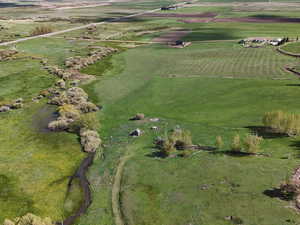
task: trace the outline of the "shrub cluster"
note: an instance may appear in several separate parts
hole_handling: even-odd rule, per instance
[[[34,36],[41,35],[53,32],[53,28],[50,26],[44,25],[40,25],[42,26],[35,27],[31,32],[31,36]]]
[[[72,87],[62,91],[55,89],[48,90],[52,95],[49,101],[50,104],[54,104],[59,106],[57,112],[58,110],[59,115],[58,119],[49,123],[48,126],[49,130],[58,131],[67,130],[71,132],[79,133],[81,140],[81,144],[85,152],[94,152],[101,145],[101,140],[96,130],[98,129],[98,121],[95,112],[99,110],[97,106],[91,102],[88,101],[88,96],[86,92],[81,88],[77,87]]]
[[[18,51],[14,50],[0,50],[0,61],[3,61],[8,59],[14,55],[18,53]]]
[[[80,73],[80,69],[81,69],[95,63],[96,61],[100,60],[109,55],[117,51],[117,49],[105,47],[101,48],[96,50],[97,51],[90,52],[88,56],[87,57],[83,57],[79,56],[68,58],[65,62],[67,69],[60,69],[59,67],[55,66],[50,66],[46,60],[42,60],[41,62],[44,66],[44,67],[49,73],[53,74],[58,77],[63,79],[64,81],[71,80],[77,80],[75,85],[72,86],[77,86],[78,81],[85,79],[90,79],[92,76]],[[63,87],[62,83],[58,83],[57,85]]]
[[[79,70],[89,65],[93,64],[97,61],[98,61],[111,54],[117,51],[117,50],[113,48],[103,47],[99,49],[90,53],[88,57],[79,57],[81,56],[72,57],[68,58],[65,62],[66,67],[69,68],[76,70]]]
[[[165,134],[165,138],[163,139],[160,138],[156,140],[156,147],[160,149],[163,156],[166,157],[170,156],[171,154],[176,152],[176,150],[187,151],[188,151],[191,146],[193,145],[190,131],[181,129],[175,129],[169,134]],[[186,152],[182,155],[186,156],[189,154]]]
[[[29,213],[21,217],[18,217],[13,220],[6,219],[3,224],[4,225],[54,225],[50,218],[42,218],[33,214]]]
[[[143,113],[139,113],[134,116],[135,117],[130,118],[130,120],[141,120],[145,119],[145,115]]]
[[[239,135],[238,134],[233,137],[233,138],[231,146],[231,150],[234,152],[240,152],[244,151],[247,153],[251,154],[255,154],[260,151],[260,147],[261,143],[263,140],[263,138],[256,135],[247,135],[242,141]]]
[[[7,112],[11,110],[18,109],[22,108],[23,106],[23,100],[24,99],[20,98],[18,99],[17,99],[13,101],[0,101],[0,113],[3,112]]]
[[[294,199],[297,207],[300,209],[300,167],[296,168],[292,176],[281,184],[280,187],[281,193],[282,191],[283,196],[286,200],[290,200]]]
[[[101,140],[97,132],[99,123],[95,113],[100,109],[93,103],[88,100],[88,96],[82,88],[75,87],[81,79],[85,79],[86,75],[81,74],[79,70],[91,64],[116,51],[116,49],[110,48],[102,48],[98,50],[90,53],[88,57],[85,58],[81,57],[73,57],[66,60],[65,64],[68,69],[61,69],[56,66],[47,66],[48,62],[45,60],[40,61],[48,71],[61,79],[56,82],[56,87],[47,89],[40,94],[43,96],[47,96],[49,99],[48,103],[59,106],[57,111],[59,115],[58,119],[49,123],[48,128],[54,131],[60,131],[65,130],[78,133],[81,139],[81,144],[85,152],[94,152],[101,144]]]
[[[291,113],[287,113],[282,111],[275,111],[271,112],[266,112],[263,118],[263,122],[264,126],[271,128],[274,132],[290,135],[288,136],[296,136],[300,134],[300,115]]]
[[[95,152],[97,149],[101,144],[101,140],[98,133],[96,131],[92,130],[87,130],[83,128],[80,132],[81,141],[81,145],[82,145],[85,152]]]
[[[59,117],[56,121],[52,121],[49,125],[49,129],[54,130],[64,130],[69,128],[72,123],[81,119],[81,114],[95,112],[100,109],[94,104],[88,101],[88,96],[82,88],[77,87],[73,87],[59,93],[54,91],[54,96],[51,97],[49,103],[54,104],[59,106],[58,109]]]

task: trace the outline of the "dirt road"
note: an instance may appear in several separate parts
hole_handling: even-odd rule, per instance
[[[125,225],[122,214],[120,203],[120,196],[122,177],[124,168],[127,161],[131,156],[126,153],[125,152],[125,156],[124,156],[120,159],[116,174],[114,178],[114,181],[112,189],[112,208],[115,221],[115,224],[118,225]]]

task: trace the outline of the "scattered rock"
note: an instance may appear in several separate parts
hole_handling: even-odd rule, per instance
[[[227,216],[223,219],[228,220],[232,220],[232,216]]]
[[[142,131],[138,128],[136,129],[130,133],[130,136],[137,137],[141,136],[142,135]]]
[[[161,120],[158,118],[150,118],[149,121],[152,122],[159,122]]]
[[[137,114],[133,117],[129,120],[142,120],[146,117],[145,116],[143,113],[139,113]]]
[[[227,216],[223,219],[230,221],[234,224],[238,225],[242,225],[243,223],[242,219],[238,218],[240,217],[232,216]]]
[[[6,112],[10,111],[10,107],[6,106],[1,106],[0,108],[0,112]]]
[[[19,98],[15,100],[15,103],[23,103],[23,98]]]
[[[151,130],[157,130],[160,129],[156,126],[153,126],[152,125]]]
[[[39,95],[35,98],[38,100],[41,100],[44,96],[43,95]]]
[[[209,185],[205,184],[201,186],[200,189],[203,190],[208,190],[209,189]]]

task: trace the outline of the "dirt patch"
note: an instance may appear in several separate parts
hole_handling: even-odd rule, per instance
[[[204,13],[198,14],[200,13],[194,14],[189,14],[171,13],[165,13],[167,14],[159,13],[152,13],[144,14],[143,17],[155,17],[172,18],[213,18],[217,16],[219,14],[209,12],[208,13]]]
[[[178,40],[179,40],[184,37],[191,32],[188,30],[174,30],[176,31],[171,31],[167,33],[165,33],[160,36],[153,39],[153,42],[165,43],[166,44],[172,43]]]
[[[257,18],[249,17],[246,17],[242,18],[213,18],[197,19],[181,20],[179,21],[186,23],[198,23],[217,22],[238,22],[257,23],[300,23],[300,18],[285,18],[281,17],[275,18],[267,18],[269,17],[263,18]]]

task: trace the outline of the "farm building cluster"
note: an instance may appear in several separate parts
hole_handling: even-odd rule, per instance
[[[247,38],[240,41],[239,40],[239,44],[241,44],[245,47],[261,47],[265,45],[267,45],[278,46],[283,44],[288,41],[288,38],[274,38],[256,37],[250,37],[252,38]]]

